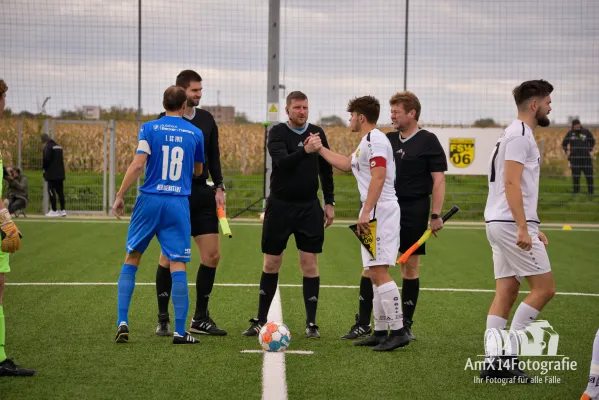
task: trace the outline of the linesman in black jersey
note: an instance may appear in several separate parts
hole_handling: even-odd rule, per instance
[[[221,168],[218,133],[218,128],[213,116],[208,111],[197,108],[202,95],[202,78],[198,73],[192,70],[184,70],[176,77],[176,85],[186,90],[187,98],[187,107],[183,117],[201,130],[204,137],[205,160],[203,172],[199,177],[194,176],[192,181],[191,194],[189,198],[190,206],[191,234],[200,253],[201,263],[197,273],[196,284],[196,304],[194,316],[191,323],[190,332],[216,336],[223,336],[227,334],[225,330],[218,328],[209,315],[208,304],[214,283],[217,266],[220,260],[219,227],[217,212],[217,207],[225,204],[223,177]],[[172,284],[169,266],[169,260],[161,254],[156,275],[156,286],[159,312],[156,334],[160,336],[172,336],[169,319],[168,308]],[[212,180],[213,186],[207,185],[209,175]]]
[[[270,182],[270,193],[266,205],[262,236],[262,251],[264,255],[264,261],[260,284],[258,313],[257,317],[250,320],[251,326],[241,334],[245,336],[256,336],[267,319],[268,312],[277,289],[279,271],[283,260],[283,254],[290,236],[294,235],[299,254],[299,262],[303,277],[303,294],[307,317],[305,335],[309,338],[319,338],[318,326],[315,325],[320,283],[317,254],[321,253],[324,240],[324,228],[333,224],[334,214],[334,188],[332,167],[318,154],[316,146],[307,138],[318,134],[324,147],[329,147],[323,129],[307,122],[309,112],[307,96],[303,92],[295,91],[289,94],[286,100],[286,111],[289,118],[288,122],[275,125],[270,131],[267,145],[273,167]],[[319,175],[324,199],[324,210],[318,197],[319,183]]]
[[[412,92],[398,92],[390,100],[392,125],[397,131],[387,134],[394,150],[396,169],[396,180],[395,187],[400,207],[401,218],[400,227],[400,253],[407,251],[422,235],[430,226],[434,235],[444,227],[440,217],[445,194],[445,178],[444,173],[447,169],[447,157],[436,135],[426,130],[419,128],[418,123],[421,111],[420,101]],[[420,256],[425,254],[426,247],[424,243],[415,251],[401,267],[403,281],[401,295],[404,326],[411,341],[416,339],[411,329],[419,292],[419,268]],[[370,322],[373,296],[372,286],[366,270],[362,274],[360,286],[359,309],[355,323],[342,339],[353,339],[370,333],[372,329]]]

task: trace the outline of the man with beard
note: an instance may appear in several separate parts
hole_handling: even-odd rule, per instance
[[[322,146],[329,148],[323,129],[307,122],[309,112],[307,95],[299,91],[293,91],[286,98],[286,111],[289,117],[288,122],[273,126],[268,137],[268,151],[272,158],[272,171],[270,185],[270,193],[266,205],[262,236],[262,251],[264,255],[263,270],[260,282],[258,312],[257,317],[250,319],[251,326],[241,334],[245,336],[256,336],[267,321],[267,316],[277,288],[279,272],[283,261],[283,255],[289,238],[293,233],[299,254],[299,262],[303,277],[303,292],[306,315],[305,337],[316,339],[320,337],[318,327],[315,323],[320,283],[317,254],[321,253],[324,240],[324,228],[332,224],[334,216],[334,188],[332,166],[318,155],[318,149],[310,138],[319,136]],[[324,199],[324,211],[318,198],[319,175]]]
[[[397,92],[389,101],[391,108],[391,119],[396,132],[390,132],[387,136],[392,145],[395,161],[396,174],[395,189],[401,212],[399,253],[405,253],[424,233],[429,225],[434,235],[444,226],[440,217],[445,193],[445,178],[444,173],[447,169],[447,160],[444,150],[435,134],[419,128],[418,123],[421,111],[421,105],[418,98],[412,92]],[[426,255],[424,243],[400,266],[402,275],[402,299],[403,325],[410,340],[416,340],[411,330],[419,292],[419,269],[420,255]],[[370,318],[373,305],[373,291],[368,272],[364,270],[361,277],[359,300],[359,312],[356,316],[356,322],[342,339],[353,339],[371,332]]]
[[[208,111],[197,108],[202,95],[202,78],[198,73],[192,70],[184,70],[176,77],[176,85],[186,90],[187,100],[187,106],[183,118],[187,120],[202,131],[204,138],[205,161],[202,174],[198,177],[194,176],[192,181],[191,194],[189,198],[190,208],[191,234],[200,253],[201,263],[197,273],[196,284],[196,304],[195,311],[189,332],[217,336],[223,336],[227,334],[225,330],[218,328],[209,315],[208,304],[214,283],[217,266],[220,260],[219,239],[219,225],[216,207],[225,205],[224,187],[221,167],[217,125],[213,117]],[[168,258],[161,254],[156,275],[156,285],[159,313],[156,334],[160,336],[171,336],[168,308],[172,285]],[[207,185],[208,175],[214,183],[214,187]]]
[[[513,317],[510,331],[522,331],[533,323],[542,309],[551,299],[555,292],[555,285],[546,249],[548,242],[546,237],[539,229],[539,219],[537,213],[540,167],[540,153],[533,135],[533,130],[538,126],[549,126],[550,103],[553,86],[544,80],[525,81],[512,91],[518,110],[518,118],[507,127],[497,142],[490,159],[488,178],[489,191],[485,211],[487,237],[492,249],[496,285],[495,296],[487,317],[485,340],[486,359],[484,367],[480,373],[481,378],[513,378],[517,380],[530,382],[530,378],[518,367],[516,335],[512,335],[510,355],[500,356],[501,352],[495,347],[497,341],[493,339],[502,334],[506,327],[509,314],[518,295],[521,282],[526,277],[531,290],[518,307]]]

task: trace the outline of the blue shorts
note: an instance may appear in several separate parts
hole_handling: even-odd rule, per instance
[[[129,254],[135,251],[143,254],[152,239],[156,235],[161,246],[162,252],[170,261],[189,262],[191,254],[190,241],[191,233],[189,201],[187,196],[178,196],[141,193],[137,198],[133,211],[128,231],[126,250]]]

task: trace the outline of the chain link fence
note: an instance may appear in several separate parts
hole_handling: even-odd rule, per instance
[[[51,134],[64,149],[67,172],[65,191],[68,211],[105,214],[134,154],[140,124],[160,114],[162,93],[182,69],[192,68],[202,75],[204,88],[201,106],[213,113],[219,126],[221,153],[229,216],[257,217],[262,207],[265,170],[264,149],[267,108],[268,21],[271,2],[260,0],[206,0],[192,4],[179,0],[168,2],[157,0],[96,0],[82,3],[74,0],[6,0],[0,18],[0,33],[5,38],[0,73],[9,86],[5,116],[0,122],[0,144],[5,166],[21,166],[30,183],[29,214],[45,212],[41,133]],[[472,128],[487,128],[491,136],[516,117],[510,90],[524,80],[543,78],[554,84],[552,126],[534,132],[542,153],[542,175],[539,211],[542,221],[599,222],[599,197],[590,195],[584,172],[595,172],[599,166],[596,144],[584,158],[566,157],[561,144],[575,117],[599,140],[599,25],[599,2],[588,0],[566,0],[481,2],[472,0],[370,1],[367,7],[358,1],[280,0],[280,53],[278,121],[285,121],[285,96],[294,89],[307,93],[310,103],[310,122],[323,125],[333,150],[350,155],[360,139],[347,128],[346,104],[350,98],[371,93],[381,101],[380,129],[390,131],[389,97],[405,87],[418,95],[423,106],[420,124],[435,133],[454,128],[467,137]],[[462,209],[455,219],[481,221],[488,189],[484,172],[447,174],[445,209],[456,203]],[[360,201],[353,176],[336,173],[336,216],[356,219]],[[475,160],[488,159],[477,138],[474,147]],[[578,194],[573,184],[572,172],[582,172]],[[132,189],[125,203],[132,207],[136,193]],[[97,119],[89,119],[88,110],[100,111]]]

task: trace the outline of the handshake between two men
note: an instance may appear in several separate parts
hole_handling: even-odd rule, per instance
[[[314,134],[310,132],[310,136],[304,141],[304,149],[306,153],[314,153],[319,151],[322,147],[322,142],[320,137],[318,133]]]

